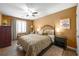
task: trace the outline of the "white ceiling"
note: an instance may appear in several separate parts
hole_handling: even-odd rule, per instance
[[[78,4],[68,3],[0,3],[0,12],[3,14],[7,15],[21,18],[26,19],[37,19],[37,18],[45,16],[50,14],[55,13],[68,8],[72,7],[77,5]],[[33,16],[29,15],[31,16],[26,16],[28,13],[27,8],[33,9],[32,10],[32,11],[36,11],[39,13],[35,16]]]

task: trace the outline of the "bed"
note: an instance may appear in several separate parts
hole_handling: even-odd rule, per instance
[[[54,43],[52,42],[54,39],[54,33],[53,35],[51,34],[54,29],[54,28],[48,25],[46,25],[41,28],[42,32],[42,34],[30,34],[19,37],[17,43],[22,46],[25,51],[27,56],[34,56],[38,55],[41,51],[48,47],[51,43]],[[52,35],[53,38],[51,40],[51,38],[48,34]]]

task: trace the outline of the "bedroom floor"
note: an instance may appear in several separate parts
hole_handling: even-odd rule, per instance
[[[16,43],[18,42],[14,41],[12,42],[12,46],[7,47],[3,48],[0,48],[0,56],[24,56],[25,55],[25,51],[20,47],[18,47]],[[62,48],[52,45],[53,46],[49,47],[49,49],[45,51],[45,53],[41,55],[44,56],[76,56],[76,52],[72,50],[68,49],[64,50]]]

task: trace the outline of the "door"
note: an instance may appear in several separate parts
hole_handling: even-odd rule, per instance
[[[76,23],[77,27],[77,38],[76,36],[77,40],[77,53],[79,56],[79,3],[77,6],[77,19]]]

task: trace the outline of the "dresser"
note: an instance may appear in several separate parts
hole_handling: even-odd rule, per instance
[[[0,48],[10,46],[11,44],[11,26],[0,26]]]

